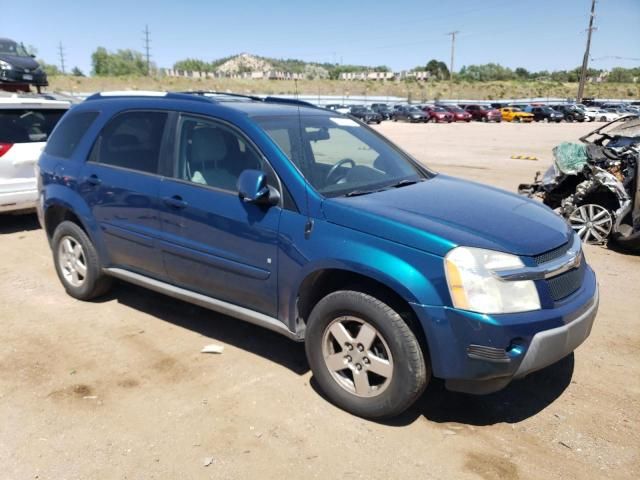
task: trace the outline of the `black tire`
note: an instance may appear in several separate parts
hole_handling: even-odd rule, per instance
[[[613,233],[608,240],[618,248],[629,253],[640,254],[640,231],[625,236],[619,233]]]
[[[481,121],[485,123],[488,122],[488,118],[486,116],[482,116],[481,119]]]
[[[52,245],[54,264],[57,274],[67,293],[73,297],[82,300],[90,300],[104,294],[109,290],[113,283],[113,278],[108,276],[103,273],[100,261],[97,252],[90,239],[80,226],[70,221],[64,221],[57,226],[54,232],[52,239]],[[82,247],[86,268],[86,274],[81,285],[77,286],[72,285],[65,277],[60,265],[60,243],[66,237],[70,237]]]
[[[334,404],[347,411],[365,418],[381,418],[397,416],[411,406],[423,392],[431,375],[430,364],[423,354],[420,344],[414,332],[400,315],[387,304],[368,294],[351,290],[344,290],[331,293],[318,302],[312,311],[307,325],[305,346],[307,358],[319,387]],[[332,322],[342,316],[352,316],[363,320],[375,329],[388,346],[393,362],[391,377],[385,389],[374,396],[368,397],[359,396],[340,385],[327,366],[323,354],[323,344],[325,332]]]

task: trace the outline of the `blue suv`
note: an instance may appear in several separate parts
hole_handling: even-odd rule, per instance
[[[490,393],[569,354],[588,337],[599,304],[596,277],[584,258],[579,239],[561,218],[541,204],[516,195],[433,172],[360,121],[294,101],[218,94],[138,93],[131,95],[115,92],[94,95],[68,112],[57,126],[39,161],[39,216],[51,246],[57,274],[69,295],[86,301],[105,293],[117,278],[271,329],[305,344],[308,361],[319,386],[336,405],[362,417],[377,418],[399,415],[420,396],[432,376],[445,379],[448,389],[471,393]]]

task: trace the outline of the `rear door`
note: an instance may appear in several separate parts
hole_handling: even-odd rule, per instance
[[[16,106],[12,108],[0,108],[0,211],[27,206],[32,203],[34,205],[37,198],[35,171],[35,165],[52,130],[67,110],[66,108],[46,108],[35,106]]]
[[[164,242],[161,243],[166,269],[171,282],[218,299],[275,317],[277,313],[277,258],[278,230],[282,210],[280,206],[265,207],[244,202],[238,197],[237,180],[243,170],[248,169],[262,170],[268,175],[269,183],[280,190],[279,183],[275,174],[261,154],[239,130],[225,123],[206,117],[184,115],[178,120],[177,143],[172,179],[168,178],[162,184]]]
[[[157,243],[161,228],[159,213],[161,204],[158,196],[162,179],[159,173],[160,161],[166,139],[165,130],[168,123],[168,113],[159,111],[123,111],[107,123],[96,140],[79,180],[79,191],[91,209],[101,229],[108,252],[110,264],[162,279],[165,273]]]

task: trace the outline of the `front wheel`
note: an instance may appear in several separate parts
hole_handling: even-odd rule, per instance
[[[365,418],[381,418],[395,416],[409,408],[426,388],[430,374],[430,366],[413,331],[401,316],[387,304],[370,295],[358,291],[345,290],[332,293],[325,297],[314,307],[309,319],[306,334],[306,352],[308,361],[319,386],[331,401],[344,410]]]
[[[58,276],[67,293],[73,297],[82,300],[90,300],[106,293],[112,284],[112,278],[103,274],[97,252],[87,234],[75,223],[68,221],[63,221],[55,230],[52,240],[54,263]]]

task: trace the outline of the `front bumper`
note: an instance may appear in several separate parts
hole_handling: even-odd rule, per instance
[[[14,68],[12,69],[0,69],[0,82],[24,84],[29,84],[37,86],[48,86],[48,82],[46,73],[39,71],[30,71],[28,72],[21,69]]]
[[[552,308],[544,308],[538,311],[498,315],[484,315],[448,307],[414,306],[427,337],[434,377],[445,379],[447,389],[466,393],[485,394],[502,389],[512,381],[557,362],[572,352],[589,336],[598,308],[598,290],[595,275],[587,265],[582,286],[568,297],[556,302]]]

